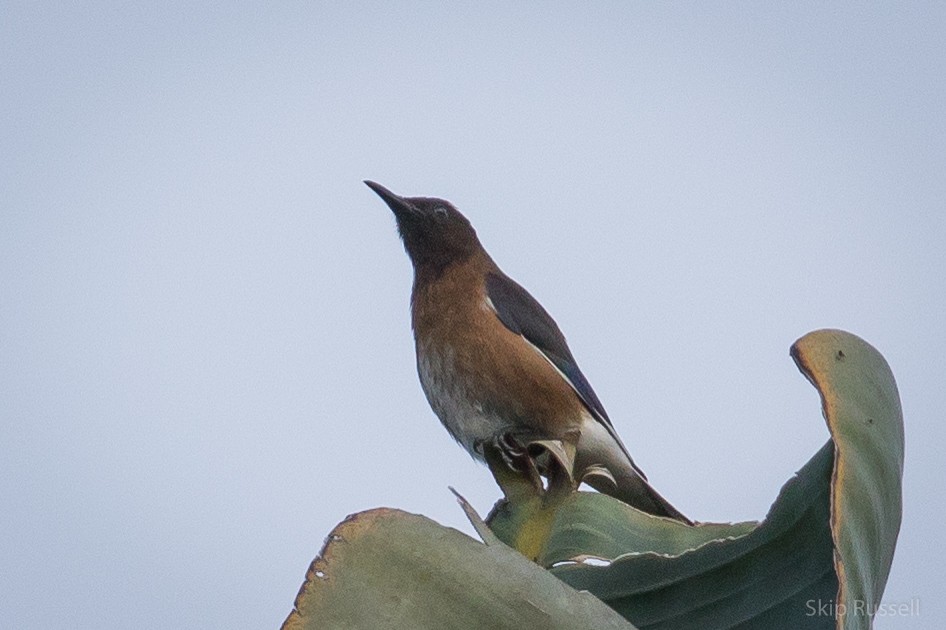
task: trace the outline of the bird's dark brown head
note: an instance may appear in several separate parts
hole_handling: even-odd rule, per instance
[[[416,270],[427,269],[438,272],[453,263],[463,261],[482,249],[475,231],[469,221],[450,203],[442,199],[421,197],[400,197],[378,183],[366,180],[366,184],[383,199],[394,213],[400,235],[410,258]]]

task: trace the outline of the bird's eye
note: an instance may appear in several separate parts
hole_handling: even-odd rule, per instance
[[[448,215],[448,212],[446,208],[442,206],[438,206],[434,208],[434,213],[437,219],[446,219]]]

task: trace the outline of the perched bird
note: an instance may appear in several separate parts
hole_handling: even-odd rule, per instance
[[[484,249],[468,219],[448,202],[437,198],[401,197],[373,181],[364,181],[393,211],[401,238],[415,270],[411,301],[417,367],[422,387],[431,407],[452,436],[475,458],[482,459],[478,446],[509,432],[523,431],[550,440],[577,433],[576,468],[603,466],[614,479],[592,475],[585,480],[596,488],[645,512],[690,522],[649,485],[643,473],[634,463],[592,387],[581,372],[556,322],[526,290],[503,273]]]

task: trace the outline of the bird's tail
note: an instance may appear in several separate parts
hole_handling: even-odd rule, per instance
[[[634,470],[631,474],[614,474],[615,484],[605,477],[594,475],[587,477],[585,481],[598,491],[613,497],[641,511],[658,516],[671,518],[692,525],[692,521],[677,509],[649,484],[649,482],[640,476]]]
[[[576,466],[577,470],[585,470],[593,466],[599,466],[607,469],[614,481],[602,475],[590,475],[584,480],[597,490],[644,512],[658,516],[667,517],[689,524],[693,522],[672,505],[651,486],[639,468],[635,465],[618,437],[599,422],[589,419],[582,427],[578,445]]]

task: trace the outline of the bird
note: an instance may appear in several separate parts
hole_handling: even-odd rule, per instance
[[[650,485],[645,475],[634,462],[588,380],[580,370],[560,328],[543,306],[526,290],[501,270],[484,248],[469,220],[449,202],[440,198],[400,196],[374,181],[363,181],[390,207],[414,272],[411,296],[411,321],[414,334],[417,372],[427,401],[446,429],[475,459],[484,460],[481,445],[517,431],[550,440],[577,435],[575,468],[602,467],[611,475],[589,475],[585,480],[592,487],[648,514],[692,523]]]

